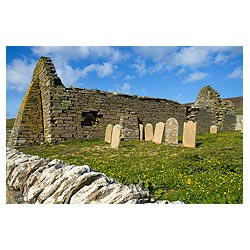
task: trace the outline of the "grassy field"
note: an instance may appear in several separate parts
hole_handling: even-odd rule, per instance
[[[242,109],[237,109],[236,112],[237,110],[237,115],[243,115],[243,107]]]
[[[197,146],[195,149],[178,146],[159,145],[152,142],[140,141],[122,141],[119,149],[112,149],[102,140],[79,140],[53,145],[46,144],[37,146],[27,146],[19,149],[25,153],[31,154],[53,159],[60,159],[69,164],[82,165],[86,164],[92,167],[94,170],[102,172],[111,177],[124,184],[138,183],[149,189],[156,199],[166,199],[171,201],[178,200],[193,204],[206,203],[243,203],[243,135],[238,131],[232,131],[230,132],[221,132],[218,134],[201,134],[197,135]]]
[[[6,130],[11,130],[14,124],[15,120],[15,118],[9,118],[11,119],[6,119]]]

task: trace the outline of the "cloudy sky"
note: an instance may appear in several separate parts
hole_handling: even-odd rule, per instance
[[[222,98],[229,97],[243,96],[243,47],[233,46],[225,46],[221,47],[211,46],[185,46],[180,47],[168,46],[163,47],[159,46],[150,47],[142,46],[133,47],[105,46],[90,46],[76,47],[68,46],[64,47],[46,46],[40,47],[6,46],[6,114],[7,118],[16,117],[20,105],[26,91],[31,81],[32,76],[37,60],[42,56],[50,56],[55,65],[57,73],[66,87],[72,86],[80,88],[97,89],[134,95],[156,97],[170,99],[183,103],[194,102],[199,91],[203,86],[210,85],[216,90],[220,92]]]

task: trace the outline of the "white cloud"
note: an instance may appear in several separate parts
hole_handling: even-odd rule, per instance
[[[135,63],[132,65],[135,69],[139,75],[143,75],[145,74],[147,69],[146,68],[146,64],[144,60],[138,59],[137,59]]]
[[[180,51],[172,56],[172,63],[176,66],[185,66],[194,67],[201,66],[211,61],[211,56],[209,48],[205,47],[183,47]]]
[[[178,47],[174,47],[168,46],[164,47],[160,46],[158,47],[153,46],[151,47],[135,47],[133,51],[136,51],[139,56],[140,60],[151,60],[155,63],[160,65],[162,70],[168,70],[174,67],[180,66],[184,67],[188,67],[197,68],[201,66],[208,66],[214,63],[217,64],[229,62],[232,59],[242,54],[242,46],[200,46]],[[153,71],[157,73],[157,70]]]
[[[123,79],[123,81],[128,81],[133,79],[134,77],[135,76],[126,75]]]
[[[56,71],[58,75],[61,79],[63,84],[67,87],[71,85],[73,85],[77,84],[78,79],[82,77],[83,73],[81,69],[77,68],[78,69],[74,69],[69,65],[64,65],[59,67],[58,68],[57,66]]]
[[[121,87],[121,91],[122,93],[126,93],[126,94],[130,93],[131,87],[129,83],[124,83]]]
[[[128,83],[124,83],[120,85],[118,85],[118,84],[114,86],[114,88],[108,91],[115,92],[126,94],[130,94],[131,89],[131,85]]]
[[[234,69],[231,73],[227,75],[227,78],[231,79],[236,78],[242,78],[243,76],[243,71],[241,67],[238,67]]]
[[[152,74],[164,71],[169,68],[168,67],[165,63],[156,63],[156,64],[150,67],[148,71]]]
[[[124,55],[116,48],[112,47],[104,46],[43,46],[41,47],[33,47],[32,50],[35,55],[42,56],[47,56],[51,57],[53,61],[57,62],[58,65],[63,62],[63,63],[71,61],[71,60],[84,59],[91,57],[93,59],[91,60],[102,58],[107,59],[112,62],[116,62],[122,59]]]
[[[77,84],[80,78],[84,78],[88,73],[92,72],[96,72],[97,76],[101,78],[111,75],[114,72],[115,66],[112,64],[122,59],[123,55],[117,48],[104,46],[43,46],[41,47],[33,47],[32,50],[35,55],[42,56],[46,56],[51,57],[53,62],[55,65],[58,74],[62,81],[66,86],[74,84]],[[88,65],[81,69],[72,67],[70,62],[75,60],[76,61],[83,59],[87,59],[90,58],[93,63]],[[104,63],[99,63],[99,59],[106,59]]]
[[[98,64],[97,66],[96,64],[96,68],[97,74],[98,76],[103,78],[104,77],[111,75],[113,72],[113,67],[111,63],[105,62],[107,63],[103,63],[103,65]]]
[[[17,90],[21,92],[27,90],[28,86],[29,86],[32,79],[33,71],[36,65],[36,61],[34,60],[29,60],[25,58],[23,59],[13,59],[11,63],[7,66],[6,73],[7,89],[13,89]]]
[[[182,74],[186,71],[185,68],[181,68],[176,74],[177,76]]]
[[[91,72],[95,71],[99,77],[103,77],[102,78],[112,74],[113,72],[113,65],[107,62],[106,62],[102,64],[91,64],[87,66],[82,70],[81,75],[82,77],[86,76],[89,72]]]
[[[134,51],[138,53],[141,56],[145,58],[148,58],[154,61],[155,62],[164,62],[171,54],[176,53],[177,49],[177,47],[171,46],[140,46],[138,47],[134,47]]]
[[[218,64],[222,63],[226,63],[228,60],[228,56],[221,53],[217,54],[215,57],[214,62]]]
[[[106,62],[102,64],[91,64],[81,69],[78,68],[74,69],[69,65],[68,64],[58,67],[57,70],[58,75],[61,79],[63,83],[67,86],[75,84],[80,80],[78,79],[86,77],[88,73],[92,72],[96,72],[97,76],[101,78],[107,77],[113,73],[113,65],[110,63]]]
[[[190,82],[191,82],[203,79],[207,77],[208,75],[207,73],[201,72],[195,72],[188,75],[188,76],[184,81],[185,83]]]

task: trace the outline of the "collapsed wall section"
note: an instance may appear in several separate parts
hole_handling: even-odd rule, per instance
[[[200,90],[195,103],[190,106],[186,106],[186,119],[198,122],[197,123],[197,133],[205,133],[209,132],[210,125],[216,125],[219,130],[234,130],[236,122],[236,107],[231,101],[227,100],[223,100],[220,98],[220,94],[216,91],[210,86],[205,86]]]

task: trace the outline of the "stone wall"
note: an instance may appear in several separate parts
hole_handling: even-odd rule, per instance
[[[209,132],[210,125],[216,125],[219,130],[234,130],[236,125],[236,107],[231,101],[227,100],[222,100],[219,93],[209,86],[204,86],[200,91],[194,104],[186,107],[186,119],[198,122],[197,123],[197,133],[204,133]]]
[[[52,160],[24,154],[14,149],[6,148],[6,172],[7,194],[7,203],[60,204],[91,204],[95,203],[114,204],[140,204],[152,202],[151,196],[147,190],[143,190],[141,186],[137,185],[124,185],[109,177],[102,173],[94,171],[92,168],[86,165],[82,166],[68,165],[59,160]]]
[[[159,121],[164,121],[173,116],[182,124],[185,118],[183,108],[180,104],[170,101],[162,99],[157,99],[110,93],[96,90],[79,89],[70,88],[54,90],[54,93],[50,101],[51,109],[51,141],[55,142],[78,138],[104,138],[105,133],[105,129],[108,124],[122,124],[124,139],[139,139],[139,124],[146,124],[148,121],[154,124]]]
[[[197,122],[197,133],[209,133],[210,127],[210,126],[215,124],[213,117],[213,114],[211,108],[206,108],[204,109],[193,106],[189,107],[188,105],[186,108],[186,117],[187,121],[192,121]]]
[[[65,88],[60,79],[56,74],[55,68],[50,58],[45,57],[41,57],[37,63],[30,86],[24,98],[19,110],[8,144],[11,147],[22,144],[48,142],[54,143],[69,140],[84,138],[104,138],[105,134],[105,129],[108,124],[120,124],[122,127],[122,137],[125,139],[139,139],[139,124],[145,125],[150,122],[154,127],[157,122],[165,122],[170,118],[175,118],[178,122],[178,130],[180,135],[182,134],[184,121],[191,120],[197,121],[197,133],[208,132],[210,125],[216,125],[221,129],[235,129],[236,117],[235,109],[230,101],[224,102],[219,98],[219,94],[209,86],[203,88],[200,92],[194,107],[187,107],[177,102],[165,99],[133,96],[102,91],[76,88]]]
[[[122,94],[113,93],[96,90],[92,90],[75,88],[65,88],[56,74],[54,65],[49,58],[42,57],[37,63],[31,83],[30,87],[25,96],[21,106],[9,141],[7,146],[13,146],[28,143],[53,142],[59,142],[81,138],[104,138],[105,133],[105,129],[108,124],[118,124],[122,125],[122,134],[124,139],[139,139],[139,124],[145,125],[149,122],[155,125],[158,121],[166,122],[167,119],[173,117],[178,120],[179,127],[179,131],[182,131],[183,123],[185,120],[185,107],[178,103],[170,100],[155,98],[133,96]]]
[[[154,203],[173,204],[184,204],[180,201],[169,202],[168,200],[160,201],[155,201],[148,190],[143,189],[139,184],[124,185],[109,177],[102,173],[94,171],[92,168],[86,165],[81,166],[69,165],[60,160],[56,159],[52,160],[24,154],[16,150],[6,147],[6,203],[29,204],[116,204],[150,204]]]
[[[24,97],[21,105],[18,112],[8,143],[9,146],[13,146],[23,144],[28,144],[39,143],[45,141],[50,141],[51,131],[51,103],[50,101],[54,91],[64,87],[60,79],[56,74],[55,68],[50,58],[41,57],[37,64],[33,74],[32,80],[30,85]]]

